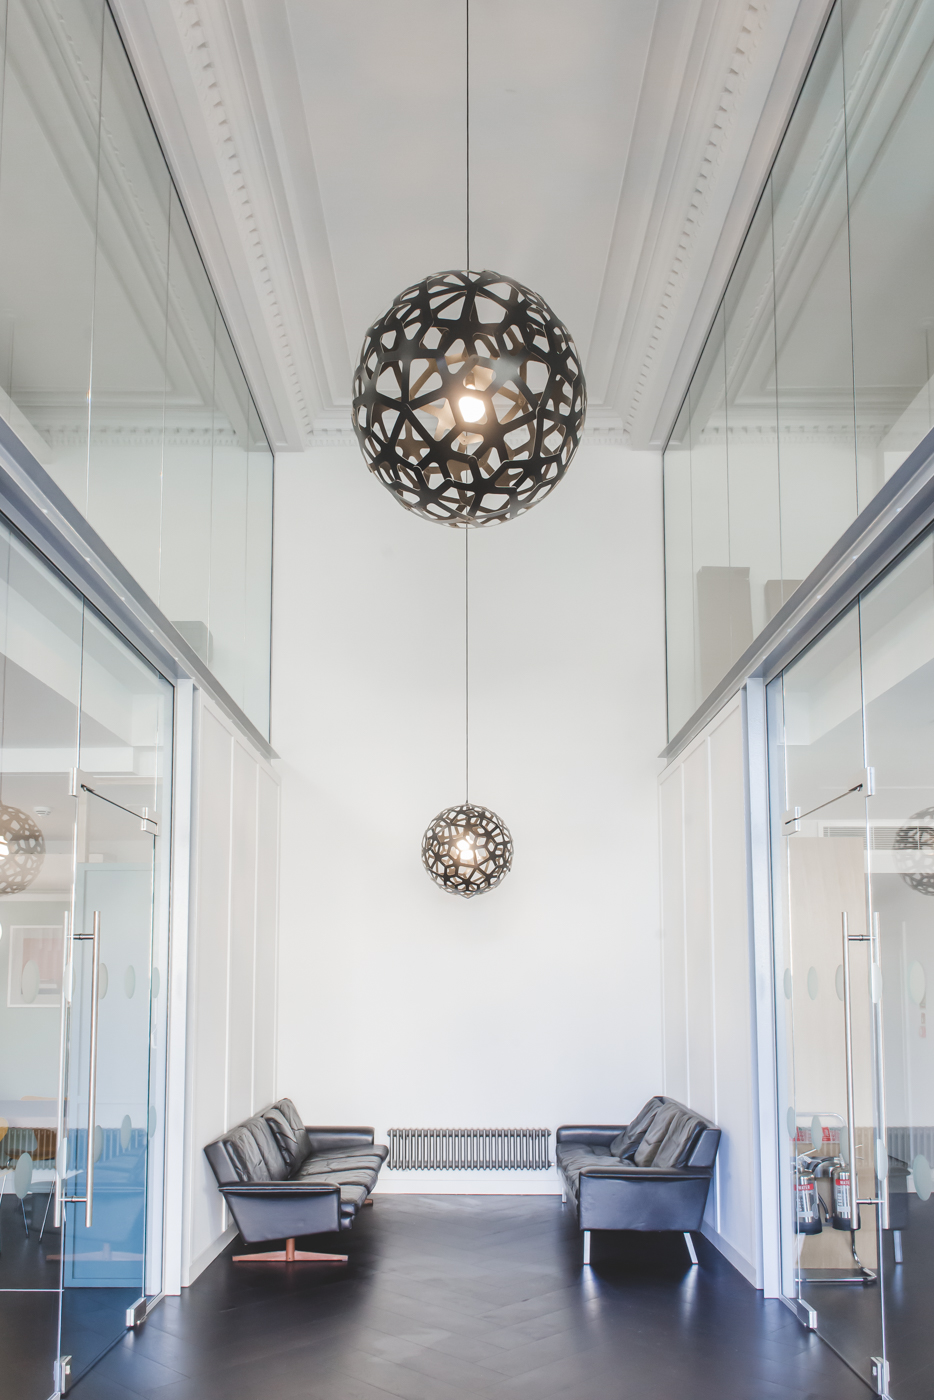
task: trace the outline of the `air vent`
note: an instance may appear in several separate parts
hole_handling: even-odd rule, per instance
[[[388,1131],[390,1151],[388,1169],[404,1171],[439,1170],[545,1170],[550,1167],[549,1150],[550,1129],[540,1128],[458,1129],[392,1128]]]

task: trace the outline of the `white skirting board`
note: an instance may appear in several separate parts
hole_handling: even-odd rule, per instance
[[[762,1283],[757,1277],[757,1271],[755,1265],[746,1259],[708,1223],[704,1220],[701,1233],[727,1260],[736,1269],[757,1289],[762,1287]]]
[[[447,1194],[508,1195],[560,1195],[560,1188],[555,1168],[535,1171],[392,1171],[384,1167],[381,1171],[376,1189],[378,1193],[443,1195]]]
[[[235,1225],[231,1225],[192,1261],[189,1266],[187,1279],[183,1279],[183,1286],[190,1286],[236,1236],[238,1232]]]

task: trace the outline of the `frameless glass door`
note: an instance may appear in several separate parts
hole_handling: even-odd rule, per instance
[[[83,632],[79,762],[72,783],[76,813],[74,905],[64,1113],[66,1133],[62,1275],[61,1351],[71,1358],[71,1377],[80,1376],[125,1330],[128,1310],[161,1291],[162,1105],[164,1078],[164,1016],[160,1012],[165,951],[167,872],[164,835],[168,805],[167,759],[171,727],[171,687],[90,612],[86,612]]]
[[[867,754],[874,773],[875,795],[871,800],[869,872],[872,925],[879,963],[875,991],[884,1040],[880,1142],[888,1227],[883,1233],[882,1271],[889,1392],[897,1400],[921,1400],[934,1392],[934,1351],[928,1302],[934,1282],[934,1203],[931,1199],[934,1156],[934,1048],[927,1022],[927,992],[934,980],[934,543],[929,535],[863,596],[860,603]]]
[[[783,1146],[784,1286],[824,1337],[871,1386],[883,1351],[883,1307],[879,1276],[880,1224],[874,1146],[877,1135],[877,1043],[873,1013],[873,948],[867,916],[866,864],[868,782],[865,759],[858,608],[852,608],[770,687],[770,729],[784,740],[773,748],[773,820],[776,909],[776,975],[780,1005],[780,1102],[784,1105]]]
[[[62,1351],[72,1356],[72,1374],[79,1375],[125,1329],[127,1312],[144,1293],[149,1097],[150,976],[153,917],[154,834],[149,822],[80,782],[77,797],[79,851],[76,872],[67,1123],[69,1194],[85,1199],[66,1205],[63,1262]]]
[[[54,1388],[54,1364],[59,1348],[60,1246],[52,1205],[61,1132],[59,1109],[63,971],[73,899],[75,804],[69,794],[71,770],[76,766],[83,610],[81,600],[0,522],[0,1291],[0,1391],[21,1400],[46,1400]]]
[[[899,1400],[921,1400],[934,1390],[934,1346],[927,1302],[934,1279],[934,1056],[927,1020],[927,989],[934,972],[934,538],[929,534],[904,554],[769,688],[779,1085],[783,1123],[783,1286],[818,1330],[877,1392]]]

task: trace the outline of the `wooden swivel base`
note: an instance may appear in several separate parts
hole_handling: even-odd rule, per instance
[[[286,1248],[282,1251],[262,1252],[233,1256],[233,1262],[301,1262],[308,1261],[342,1263],[347,1262],[348,1256],[342,1255],[300,1251],[295,1250],[295,1239],[289,1237],[286,1241]]]

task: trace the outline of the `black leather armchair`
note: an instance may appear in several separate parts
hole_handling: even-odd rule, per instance
[[[559,1128],[556,1135],[556,1158],[564,1200],[573,1203],[584,1239],[584,1264],[590,1263],[590,1233],[591,1229],[683,1232],[693,1263],[698,1262],[690,1232],[701,1226],[721,1132],[708,1120],[669,1097],[658,1096],[647,1103],[630,1125],[594,1126],[568,1125]]]
[[[236,1262],[312,1260],[346,1262],[347,1256],[295,1251],[295,1237],[350,1229],[359,1209],[373,1201],[370,1195],[389,1149],[374,1143],[372,1128],[340,1127],[305,1127],[292,1101],[285,1098],[228,1131],[204,1149],[220,1189],[243,1238],[249,1243],[285,1239],[286,1247],[281,1251],[233,1256]]]

